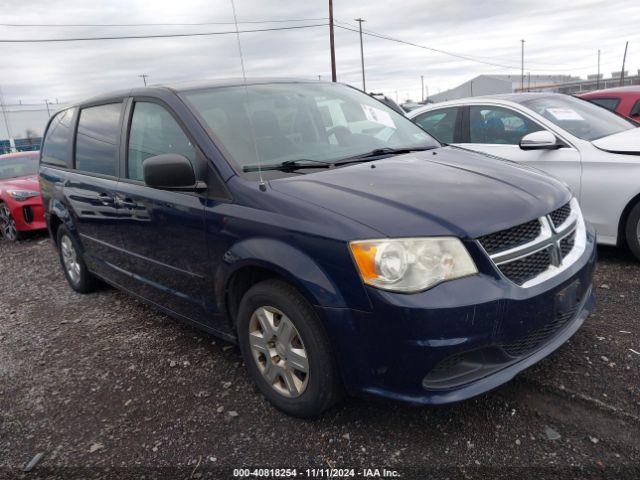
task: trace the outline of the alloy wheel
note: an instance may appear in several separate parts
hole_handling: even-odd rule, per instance
[[[251,317],[249,324],[249,343],[254,360],[261,374],[271,387],[283,396],[291,398],[300,396],[306,389],[309,378],[309,364],[306,350],[300,334],[289,317],[277,308],[269,306],[262,306],[255,310]]]
[[[0,208],[0,230],[4,238],[10,241],[15,241],[17,238],[17,230],[14,219],[13,219],[9,210],[6,204],[2,204]]]
[[[69,237],[65,235],[61,240],[61,249],[63,264],[68,275],[73,284],[77,284],[79,282],[81,274],[81,268],[78,259],[78,255],[73,243]]]

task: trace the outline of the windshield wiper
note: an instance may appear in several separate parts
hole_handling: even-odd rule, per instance
[[[334,163],[334,165],[341,165],[349,163],[361,162],[374,160],[375,158],[386,155],[399,155],[419,151],[431,150],[439,147],[436,146],[429,146],[427,147],[415,147],[393,148],[388,147],[375,149],[369,152],[362,154],[344,158]]]
[[[333,168],[333,163],[320,160],[308,159],[297,159],[295,160],[290,160],[275,164],[270,164],[262,165],[256,164],[243,166],[243,172],[250,172],[272,170],[292,171],[293,170],[313,168]]]

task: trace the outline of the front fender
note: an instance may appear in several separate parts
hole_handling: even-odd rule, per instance
[[[341,308],[346,306],[344,298],[334,283],[318,264],[302,251],[282,241],[266,238],[251,238],[236,243],[224,254],[222,264],[216,275],[216,293],[219,305],[223,305],[227,285],[234,273],[245,267],[262,267],[273,271],[298,288],[311,304],[317,306]]]

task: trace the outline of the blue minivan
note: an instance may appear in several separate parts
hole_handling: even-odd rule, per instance
[[[564,184],[538,171],[441,144],[404,117],[368,95],[346,85],[312,81],[260,79],[193,83],[130,90],[93,98],[57,113],[48,124],[41,153],[40,181],[47,224],[71,288],[88,294],[100,280],[130,293],[177,318],[238,344],[249,374],[269,401],[288,414],[303,417],[316,415],[333,405],[343,394],[376,396],[419,404],[438,404],[463,400],[497,387],[559,347],[581,326],[594,304],[592,278],[595,262],[594,231],[584,221],[577,201]]]

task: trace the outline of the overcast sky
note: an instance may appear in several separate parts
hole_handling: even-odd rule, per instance
[[[496,67],[367,36],[364,40],[367,91],[382,91],[393,97],[419,99],[421,74],[431,93],[451,88],[481,73],[520,73],[520,39],[525,39],[525,71],[533,73],[585,75],[596,72],[598,48],[602,51],[602,70],[606,76],[621,67],[625,41],[630,41],[626,68],[634,74],[640,66],[640,0],[605,1],[407,0],[376,2],[361,0],[334,0],[335,19],[353,24],[356,17],[367,19],[364,28],[380,34],[506,66]],[[6,103],[35,103],[47,98],[71,101],[105,91],[142,85],[141,73],[149,75],[150,84],[201,78],[238,77],[241,72],[235,35],[216,35],[199,37],[18,44],[0,42],[0,57],[4,61],[0,81]],[[108,24],[232,22],[233,18],[230,0],[194,0],[110,1],[0,0],[0,22],[7,24]],[[330,79],[330,64],[328,27],[241,34],[247,76],[288,76]],[[200,25],[196,26],[42,27],[0,26],[0,39],[52,38],[227,31],[234,25]],[[239,21],[298,19],[321,19],[286,23],[240,25],[241,29],[325,23],[328,15],[327,0],[235,0]],[[361,87],[359,42],[357,33],[337,28],[335,34],[338,80]]]

